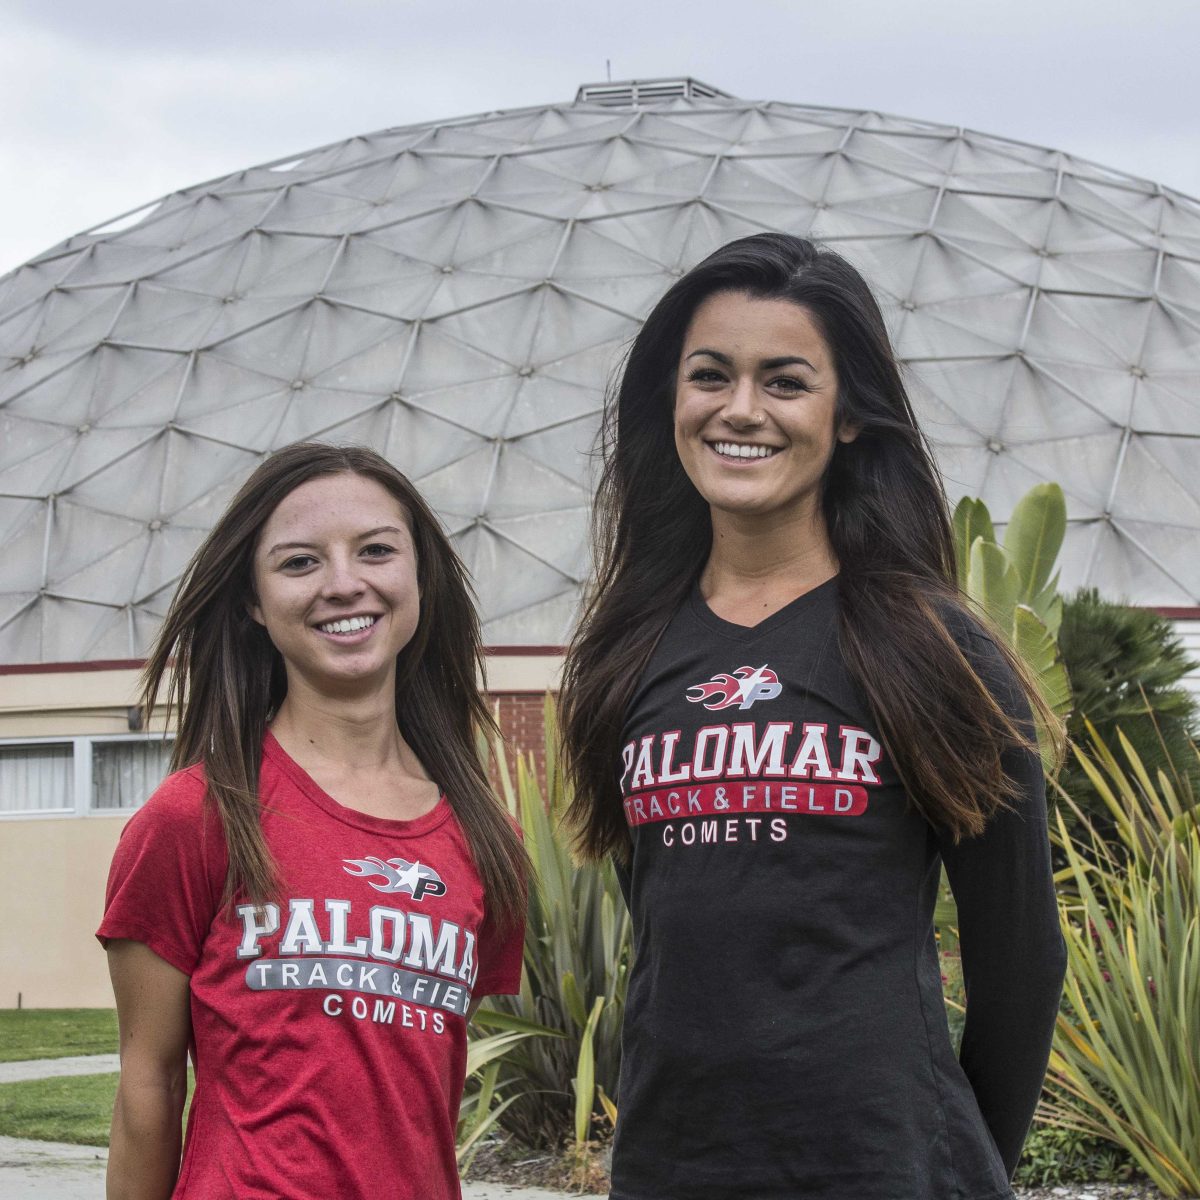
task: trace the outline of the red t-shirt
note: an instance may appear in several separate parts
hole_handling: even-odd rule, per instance
[[[99,939],[134,939],[189,976],[195,1086],[175,1196],[198,1200],[266,1198],[456,1200],[460,1195],[455,1155],[455,1128],[465,1073],[467,1008],[472,996],[519,991],[524,932],[518,928],[500,938],[484,919],[483,891],[459,825],[444,795],[432,811],[411,821],[387,820],[348,809],[328,796],[267,734],[260,777],[264,834],[283,884],[281,898],[258,915],[249,904],[220,909],[228,856],[219,820],[205,801],[204,773],[197,767],[171,775],[127,824],[114,856]]]

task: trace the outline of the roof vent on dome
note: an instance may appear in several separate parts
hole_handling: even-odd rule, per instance
[[[628,107],[665,102],[676,99],[703,99],[719,97],[731,98],[728,93],[690,77],[647,79],[585,84],[578,89],[575,99],[576,103],[586,102],[610,106]]]

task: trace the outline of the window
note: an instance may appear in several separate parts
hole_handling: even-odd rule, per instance
[[[91,809],[98,810],[134,809],[143,803],[168,773],[173,743],[158,737],[136,740],[96,741],[92,745]]]
[[[88,813],[117,813],[131,811],[144,802],[168,772],[174,739],[153,733],[149,735],[90,736],[0,743],[0,816],[84,815]]]
[[[0,812],[34,813],[72,811],[74,807],[73,787],[74,767],[73,743],[37,743],[29,745],[0,745]]]

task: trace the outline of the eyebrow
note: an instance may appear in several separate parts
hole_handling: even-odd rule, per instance
[[[284,551],[300,549],[313,549],[317,548],[314,543],[294,542],[274,544],[267,552],[269,555]],[[357,540],[365,540],[383,533],[389,533],[400,535],[404,532],[401,528],[389,525],[385,525],[371,529],[357,535]]]
[[[802,365],[814,371],[818,370],[810,361],[800,356],[783,356],[764,360],[759,364],[762,369],[770,370],[790,365]],[[685,361],[697,356],[708,356],[727,366],[732,367],[733,362],[730,356],[718,351],[706,348],[700,348],[686,356]]]

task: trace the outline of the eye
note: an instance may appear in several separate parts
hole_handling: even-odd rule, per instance
[[[701,367],[695,369],[687,375],[687,382],[702,384],[719,384],[724,383],[726,378],[722,372],[710,367]]]
[[[280,564],[280,570],[297,571],[305,569],[313,564],[317,561],[312,555],[302,554],[298,554],[288,558]]]
[[[377,543],[371,543],[363,547],[360,553],[367,557],[374,558],[383,558],[395,552],[395,548],[387,544],[375,542]]]
[[[808,385],[801,379],[793,376],[780,376],[772,379],[767,386],[776,390],[794,394],[796,393],[809,391]]]

